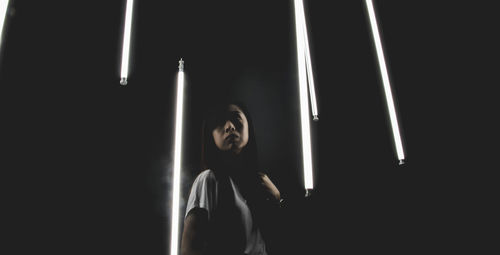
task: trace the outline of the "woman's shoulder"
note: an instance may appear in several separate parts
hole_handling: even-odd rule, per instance
[[[214,171],[210,169],[207,169],[199,173],[195,180],[195,183],[198,183],[196,182],[215,184],[216,180],[216,177]]]

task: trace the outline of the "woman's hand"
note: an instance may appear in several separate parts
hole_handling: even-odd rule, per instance
[[[275,200],[276,203],[279,203],[280,199],[281,199],[280,192],[267,175],[261,172],[259,172],[258,175],[260,181],[265,193],[266,193],[266,196],[274,200]]]

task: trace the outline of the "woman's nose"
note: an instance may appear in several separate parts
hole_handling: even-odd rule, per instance
[[[225,125],[225,128],[224,129],[226,133],[228,133],[232,131],[235,131],[235,127],[234,125],[231,121],[227,121]]]

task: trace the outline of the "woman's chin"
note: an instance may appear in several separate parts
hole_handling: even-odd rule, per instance
[[[231,154],[236,156],[240,154],[242,150],[242,149],[235,144],[231,144],[229,150],[228,150]]]
[[[231,144],[225,148],[222,152],[228,156],[236,156],[240,154],[242,150],[237,146],[235,144]]]
[[[241,151],[242,150],[236,147],[232,148],[230,151],[233,155],[237,156],[240,155]]]

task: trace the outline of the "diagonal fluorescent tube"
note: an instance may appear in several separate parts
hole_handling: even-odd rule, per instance
[[[171,236],[171,242],[170,255],[178,255],[179,218],[180,196],[180,187],[181,156],[182,144],[183,112],[184,86],[184,62],[181,57],[181,59],[179,62],[179,70],[177,80],[177,102],[176,107],[175,142],[174,158],[173,179],[172,205]]]
[[[298,22],[302,24],[302,30],[304,47],[304,51],[306,63],[307,77],[308,78],[309,92],[311,103],[311,107],[313,118],[313,120],[317,121],[319,120],[316,100],[315,91],[314,80],[312,70],[308,34],[305,16],[305,13],[302,0],[297,5],[299,9],[298,12],[300,22]]]
[[[131,34],[132,17],[133,9],[133,0],[127,0],[125,20],[124,34],[123,39],[122,57],[121,72],[121,77],[120,84],[123,85],[127,85],[129,62],[130,40]]]
[[[385,94],[391,122],[392,128],[397,154],[399,161],[399,165],[404,164],[405,155],[404,154],[396,113],[392,95],[391,88],[390,84],[383,51],[379,33],[373,4],[371,0],[366,0],[366,5],[368,10],[373,37],[375,44],[378,58],[379,66],[383,82]]]
[[[9,4],[9,0],[0,0],[0,48],[2,44],[2,37],[4,25],[6,17],[8,5]]]
[[[312,162],[309,119],[308,116],[309,108],[307,94],[307,81],[305,52],[304,37],[304,27],[301,23],[300,9],[301,0],[295,0],[295,14],[297,45],[297,57],[299,80],[300,109],[301,123],[302,137],[303,157],[304,179],[304,184],[306,191],[306,196],[309,196],[313,188]]]

